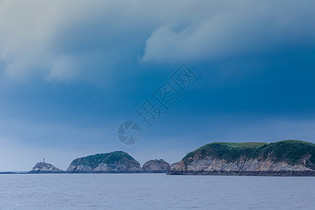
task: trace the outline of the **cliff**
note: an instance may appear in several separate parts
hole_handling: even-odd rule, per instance
[[[170,164],[163,160],[164,159],[157,160],[159,159],[154,159],[156,160],[152,160],[148,161],[144,164],[142,168],[145,173],[165,173],[169,171],[170,169]]]
[[[70,165],[67,170],[67,172],[72,173],[130,173],[141,172],[142,170],[139,162],[138,162],[126,152],[118,151],[113,152],[101,154],[92,155],[75,159]]]
[[[64,171],[59,169],[51,164],[43,162],[38,162],[29,173],[63,173]]]
[[[307,142],[294,140],[286,140],[273,143],[258,143],[254,142],[244,143],[213,143],[203,146],[188,154],[177,164],[173,166],[168,174],[194,174],[217,175],[277,175],[302,176],[315,175],[315,144]]]

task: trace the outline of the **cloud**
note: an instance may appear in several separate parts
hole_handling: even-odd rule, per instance
[[[101,71],[110,71],[113,73],[116,65],[132,56],[137,61],[137,46],[144,43],[137,40],[143,36],[139,31],[143,31],[147,20],[142,17],[150,13],[150,9],[140,12],[143,8],[139,5],[141,1],[136,2],[133,4],[128,3],[124,4],[113,1],[104,1],[94,0],[89,2],[68,0],[62,1],[49,1],[43,2],[39,0],[26,1],[8,0],[2,0],[0,3],[0,61],[4,67],[5,76],[12,78],[23,78],[39,74],[43,77],[49,80],[88,78],[95,73],[97,77]],[[88,67],[92,64],[94,69]],[[141,14],[139,19],[136,14]],[[93,64],[99,64],[98,68]]]
[[[303,46],[314,47],[314,20],[315,16],[313,10],[315,3],[306,0],[298,1],[287,1],[281,0],[270,2],[258,0],[253,1],[243,0],[236,2],[231,0],[191,1],[165,1],[151,2],[140,0],[129,2],[118,2],[113,0],[103,1],[98,0],[86,1],[63,0],[49,1],[32,0],[28,1],[12,0],[0,0],[0,65],[5,76],[9,78],[24,78],[38,76],[50,81],[55,80],[93,80],[100,77],[109,78],[126,70],[126,65],[141,65],[145,63],[166,63],[197,62],[247,54],[273,52],[285,47],[293,48]]]
[[[230,1],[221,1],[221,6],[210,12],[202,19],[179,27],[178,22],[180,21],[163,25],[156,29],[146,42],[146,46],[144,54],[142,58],[143,62],[188,62],[192,61],[198,62],[203,61],[208,59],[213,60],[230,57],[240,57],[246,55],[250,55],[272,53],[297,49],[301,47],[314,47],[315,43],[315,14],[313,10],[315,3],[307,1],[249,1],[243,0],[238,2]],[[203,7],[212,6],[213,2],[198,6]]]

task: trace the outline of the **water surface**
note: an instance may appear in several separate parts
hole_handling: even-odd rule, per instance
[[[211,176],[170,176],[163,174],[49,174],[39,174],[13,175],[9,174],[7,175],[0,175],[0,209],[32,209],[32,210],[43,209],[138,209],[215,209],[315,209],[315,177],[265,177]]]

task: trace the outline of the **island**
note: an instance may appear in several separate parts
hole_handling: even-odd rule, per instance
[[[156,159],[154,160],[150,160],[145,163],[144,164],[142,168],[144,173],[165,173],[169,171],[171,167],[169,166],[171,165],[162,159]]]
[[[75,159],[71,163],[67,170],[67,173],[137,173],[142,172],[142,168],[140,167],[140,163],[137,161],[127,153],[122,151],[114,151],[116,152],[105,153],[92,155]]]
[[[56,167],[49,163],[43,162],[39,162],[35,164],[35,165],[29,173],[64,173],[64,171]]]
[[[188,153],[178,164],[172,165],[171,170],[167,173],[170,175],[237,175],[270,176],[315,176],[315,144],[303,141],[293,140],[278,141],[280,142],[270,143],[251,142],[243,143],[217,142],[208,144],[201,147],[192,152]]]
[[[309,142],[296,140],[285,140],[272,143],[254,142],[243,142],[239,143],[225,142],[216,142],[205,145],[189,153],[180,161],[171,165],[162,159],[157,159],[146,161],[141,168],[140,163],[127,153],[122,151],[117,151],[86,156],[73,160],[66,171],[61,170],[49,163],[42,162],[38,162],[29,173],[166,173],[169,175],[210,175],[263,176],[315,176],[315,144]],[[17,173],[15,172],[1,172],[4,173]]]

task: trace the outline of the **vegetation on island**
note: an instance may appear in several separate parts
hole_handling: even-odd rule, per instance
[[[71,165],[84,165],[89,166],[92,168],[94,168],[98,166],[99,164],[104,163],[109,165],[122,163],[127,162],[132,163],[139,166],[140,168],[140,164],[132,157],[127,153],[122,151],[114,151],[116,152],[98,154],[86,156],[86,157],[76,159],[72,161]]]
[[[194,151],[187,154],[183,159],[184,162],[188,162],[193,161],[194,158],[198,158],[201,159],[206,157],[210,157],[218,159],[222,159],[228,162],[236,161],[242,159],[264,159],[269,158],[273,161],[284,161],[290,164],[300,164],[304,165],[309,168],[315,169],[315,144],[310,143],[305,141],[293,140],[284,140],[278,142],[272,143],[250,142],[239,143],[223,142],[217,142],[208,144],[201,147]]]

